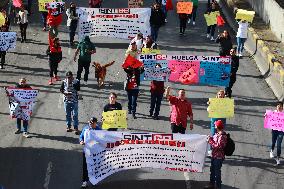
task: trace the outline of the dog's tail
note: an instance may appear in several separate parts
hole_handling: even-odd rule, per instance
[[[109,63],[104,65],[105,68],[110,66],[114,64],[116,62],[114,61],[113,61]]]

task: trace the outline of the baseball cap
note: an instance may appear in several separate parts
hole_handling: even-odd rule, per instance
[[[222,121],[221,120],[217,120],[216,122],[215,120],[215,124],[214,122],[215,126],[217,126],[218,129],[223,130],[224,129],[224,125]]]

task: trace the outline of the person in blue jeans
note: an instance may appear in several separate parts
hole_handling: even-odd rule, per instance
[[[46,12],[42,11],[41,14],[41,18],[43,26],[43,29],[41,30],[46,31],[47,29],[47,18],[48,12]]]
[[[67,132],[72,132],[71,126],[72,122],[71,114],[72,115],[73,113],[73,124],[76,136],[77,135],[79,134],[78,125],[79,125],[78,116],[78,91],[80,91],[80,84],[79,80],[73,78],[73,73],[70,71],[69,70],[66,74],[66,76],[67,78],[63,80],[61,86],[60,91],[64,96],[64,107],[66,114],[66,118]]]
[[[144,72],[144,68],[142,67],[135,68],[129,67],[127,68],[124,69],[124,70],[127,74],[127,79],[126,86],[125,90],[127,91],[128,101],[128,114],[132,114],[133,119],[137,119],[136,114],[137,100],[139,92],[140,80],[140,74]]]
[[[237,35],[236,34],[237,42],[237,55],[241,57],[244,49],[244,44],[247,38],[248,29],[249,25],[247,21],[243,20],[244,21],[239,21],[238,24],[239,25]]]
[[[272,142],[270,154],[270,158],[274,158],[274,154],[273,153],[275,147],[276,141],[277,143],[277,151],[276,164],[279,165],[280,163],[281,147],[282,142],[284,133],[283,131],[273,130],[272,128]],[[276,108],[275,112],[283,112],[283,102],[278,102]]]

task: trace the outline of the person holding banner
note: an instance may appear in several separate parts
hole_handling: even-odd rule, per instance
[[[242,53],[244,49],[244,44],[247,38],[248,28],[249,25],[247,21],[243,20],[241,21],[239,21],[238,24],[239,25],[237,34],[236,38],[237,36],[237,56],[242,56]]]
[[[270,154],[270,158],[274,158],[274,154],[273,152],[275,147],[276,141],[277,143],[277,151],[276,164],[279,165],[280,165],[281,146],[284,134],[284,132],[283,131],[273,130],[273,128],[271,132],[272,134],[272,141]],[[277,104],[275,112],[284,112],[283,109],[283,102],[277,102]]]
[[[70,7],[71,8],[67,9],[66,14],[68,18],[67,21],[67,25],[69,28],[69,38],[70,46],[73,46],[74,44],[74,38],[76,31],[78,23],[79,18],[77,13],[76,10],[76,4],[72,2],[70,3]]]
[[[2,12],[2,16],[3,15],[5,19],[5,23],[0,27],[0,32],[8,32],[9,30],[10,24],[10,20],[8,16],[7,15],[5,10],[1,10],[0,15]],[[5,60],[6,52],[7,51],[0,51],[0,56],[1,62],[0,69],[4,69]]]
[[[91,55],[97,52],[94,44],[91,41],[89,37],[90,36],[85,36],[85,38],[78,44],[74,57],[74,61],[76,62],[77,57],[78,53],[80,53],[79,55],[78,64],[77,79],[80,80],[81,80],[81,74],[83,71],[84,68],[85,70],[84,79],[84,83],[86,87],[87,85],[88,77],[90,64],[91,62]]]
[[[128,67],[123,70],[127,73],[126,88],[128,99],[128,114],[132,114],[133,119],[137,119],[136,114],[137,100],[139,92],[140,80],[140,74],[144,72],[144,67],[141,67],[135,68]]]
[[[66,131],[68,132],[72,132],[71,125],[72,121],[71,116],[73,113],[73,122],[75,133],[77,136],[79,134],[78,125],[79,125],[78,114],[78,100],[79,94],[78,96],[78,91],[80,91],[80,81],[76,79],[73,78],[73,73],[70,71],[69,70],[66,74],[66,79],[63,80],[60,88],[60,92],[64,95],[64,109],[66,113],[66,123],[67,127]]]
[[[109,98],[109,102],[108,104],[104,106],[104,112],[106,112],[116,110],[122,110],[122,105],[116,101],[117,99],[117,94],[113,92],[111,92]],[[108,131],[117,131],[117,128],[109,128]]]
[[[214,124],[217,132],[212,136],[208,136],[208,142],[212,148],[212,154],[210,172],[210,181],[209,185],[204,188],[207,189],[221,189],[221,182],[222,184],[221,177],[221,170],[222,164],[225,158],[225,154],[224,149],[226,145],[227,141],[227,136],[225,132],[224,131],[224,126],[222,121],[221,120],[217,120]]]
[[[230,56],[230,50],[232,49],[233,45],[231,39],[231,37],[226,29],[225,31],[224,29],[223,33],[219,34],[215,41],[215,42],[220,44],[219,51],[219,55],[222,56]]]
[[[151,11],[150,22],[151,30],[151,34],[152,38],[155,42],[157,41],[159,28],[165,23],[165,16],[162,10],[161,9],[160,4],[156,3],[155,3]]]
[[[97,123],[97,119],[96,117],[92,117],[89,121],[88,125],[84,126],[80,135],[79,140],[79,141],[81,145],[85,145],[84,135],[87,130],[101,130],[101,128]],[[86,188],[89,180],[87,166],[85,154],[84,150],[83,152],[83,168],[82,183],[81,187],[84,188]]]
[[[230,98],[231,98],[232,90],[232,88],[234,84],[236,81],[236,77],[239,66],[239,58],[236,54],[236,49],[234,48],[230,50],[231,62],[231,68],[230,79],[229,86],[225,88],[225,95]]]
[[[210,38],[211,35],[211,39],[209,40],[214,41],[215,27],[216,29],[217,21],[216,24],[215,24],[208,26],[207,27],[207,38]],[[208,15],[214,12],[220,10],[217,8],[217,4],[216,2],[212,2],[208,8],[206,12],[207,15],[208,13]]]
[[[21,7],[19,12],[17,16],[18,17],[18,21],[17,23],[19,24],[21,33],[21,43],[26,42],[26,32],[28,24],[28,11],[24,9],[26,8],[24,7],[25,6]]]
[[[185,133],[187,126],[187,117],[190,117],[190,130],[194,129],[193,128],[193,116],[191,103],[186,99],[185,95],[185,91],[184,89],[180,89],[178,93],[178,97],[170,95],[171,88],[168,86],[166,89],[165,93],[165,97],[167,98],[170,103],[171,107],[171,112],[170,116],[172,133],[178,133],[185,134]]]

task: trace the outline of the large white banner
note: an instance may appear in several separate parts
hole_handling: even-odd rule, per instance
[[[145,133],[116,132],[87,130],[85,134],[85,151],[89,178],[91,183],[94,185],[116,172],[124,170],[149,167],[152,168],[158,168],[168,170],[187,172],[201,172],[203,171],[207,146],[206,136],[197,134],[186,135],[180,134]]]
[[[9,104],[10,114],[12,118],[18,118],[24,120],[30,120],[30,116],[32,115],[32,111],[35,104],[35,101],[38,94],[38,90],[30,89],[21,89],[8,87],[7,89],[9,100]]]
[[[16,46],[16,42],[17,38],[16,36],[16,32],[0,32],[0,51],[6,51],[10,49],[11,48],[15,48]]]
[[[140,32],[145,36],[150,35],[151,31],[150,26],[150,22],[151,8],[131,8],[133,9],[125,8],[87,8],[79,7],[78,12],[80,17],[79,22],[79,38],[83,38],[83,36],[104,36],[117,38],[128,39],[135,37],[136,34]]]

